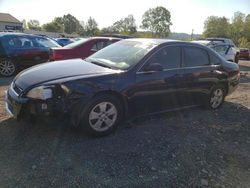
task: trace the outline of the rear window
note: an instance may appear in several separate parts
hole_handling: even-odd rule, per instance
[[[69,44],[63,47],[64,48],[70,49],[80,46],[84,43],[88,41],[90,39],[86,38],[88,39],[81,39],[72,43]]]
[[[184,51],[185,67],[189,67],[204,66],[210,65],[209,61],[208,54],[205,50],[199,48],[193,47],[186,47],[185,46]]]

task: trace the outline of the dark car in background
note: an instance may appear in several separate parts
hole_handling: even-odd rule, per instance
[[[50,59],[51,61],[68,59],[77,58],[85,58],[89,56],[103,48],[107,46],[120,40],[122,40],[120,38],[102,37],[90,37],[92,38],[87,38],[78,40],[73,43],[67,45],[62,48],[52,48],[50,52]]]
[[[239,59],[243,59],[250,60],[250,49],[246,48],[240,48]]]
[[[125,39],[103,49],[86,59],[74,59],[43,64],[31,68],[18,75],[13,81],[7,92],[6,99],[6,108],[8,112],[17,117],[24,117],[25,115],[48,115],[69,113],[72,125],[83,127],[89,133],[96,136],[101,136],[106,135],[114,131],[120,121],[125,117],[129,117],[138,114],[146,114],[181,109],[198,105],[203,105],[211,109],[217,109],[222,105],[225,97],[236,89],[239,82],[239,66],[224,59],[214,51],[205,46],[194,43],[173,41],[156,39]]]
[[[76,40],[69,38],[56,38],[55,41],[61,46],[65,46],[69,44],[74,42]]]
[[[27,34],[19,33],[0,33],[0,76],[11,76],[15,74],[18,70],[41,63],[49,61],[49,49],[55,47],[60,47],[56,42],[48,38],[41,36]]]

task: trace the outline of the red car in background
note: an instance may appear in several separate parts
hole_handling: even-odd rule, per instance
[[[240,49],[239,58],[241,59],[245,59],[250,60],[250,50],[246,48],[242,48]]]
[[[107,46],[120,40],[122,40],[120,38],[104,37],[91,37],[93,38],[82,39],[67,45],[61,48],[52,48],[50,51],[50,61],[61,60],[77,58],[85,58],[93,54],[103,48]]]

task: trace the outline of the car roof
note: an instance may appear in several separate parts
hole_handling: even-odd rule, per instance
[[[88,39],[103,39],[116,40],[121,40],[121,38],[113,37],[100,37],[102,36],[98,37],[100,36],[94,36],[96,37],[91,37]]]
[[[191,45],[195,46],[204,47],[206,48],[208,46],[197,43],[195,43],[188,41],[173,40],[171,39],[162,39],[146,38],[132,38],[130,39],[123,39],[126,41],[135,41],[145,43],[151,43],[157,45],[172,44],[176,44]]]
[[[31,34],[22,33],[12,32],[0,32],[0,37],[9,36],[22,36],[37,37],[41,37],[46,38],[46,36],[35,35]]]
[[[211,43],[211,41],[205,40],[197,40],[193,41],[190,42],[194,43],[198,43],[201,44],[206,45],[210,43]]]
[[[112,37],[126,39],[131,38],[135,38],[133,37],[128,35],[118,34],[103,34],[99,36],[104,37]]]
[[[147,38],[131,38],[129,39],[125,39],[123,40],[130,41],[143,42],[147,43],[151,43],[160,44],[174,42],[184,42],[182,41],[167,39],[163,39]]]
[[[201,44],[207,46],[229,46],[230,44],[218,41],[214,41],[204,40],[198,40],[194,41],[190,41],[193,43]]]

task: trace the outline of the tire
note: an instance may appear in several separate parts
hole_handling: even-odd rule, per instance
[[[239,55],[236,55],[235,58],[235,63],[237,63],[238,65],[239,61]]]
[[[16,64],[12,61],[9,59],[1,59],[0,62],[0,76],[4,77],[8,77],[12,76],[16,73],[17,69]]]
[[[113,132],[117,127],[119,123],[123,116],[123,109],[122,104],[119,99],[111,95],[100,95],[96,97],[83,109],[83,115],[80,122],[80,127],[84,129],[86,133],[92,136],[98,136],[96,137],[105,136]]]
[[[221,107],[224,102],[224,101],[226,95],[226,91],[225,87],[221,85],[218,85],[214,87],[207,99],[206,103],[206,107],[209,109],[215,110]]]

